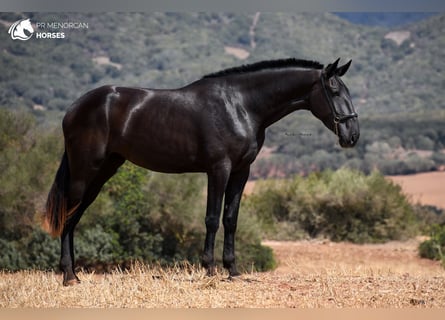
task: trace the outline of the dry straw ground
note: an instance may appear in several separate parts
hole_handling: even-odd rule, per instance
[[[279,261],[279,267],[271,272],[246,274],[230,282],[224,272],[214,277],[206,277],[203,271],[195,267],[163,269],[136,264],[130,272],[117,271],[111,274],[101,275],[80,272],[82,282],[79,286],[65,288],[61,284],[61,276],[50,272],[40,272],[34,271],[11,274],[0,273],[0,307],[115,307],[164,308],[189,307],[193,308],[216,307],[309,307],[413,307],[418,308],[445,307],[445,270],[435,262],[418,258],[416,251],[418,240],[412,240],[408,242],[397,242],[381,245],[358,245],[318,241],[288,242],[271,242],[265,243],[273,248]]]

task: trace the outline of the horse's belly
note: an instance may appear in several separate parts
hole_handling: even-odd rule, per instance
[[[197,172],[202,172],[206,171],[198,162],[185,159],[180,157],[170,158],[163,158],[158,156],[155,158],[127,157],[129,161],[137,165],[150,170],[158,172],[169,173],[174,173]]]
[[[137,165],[153,171],[169,173],[196,172],[205,171],[198,151],[195,145],[189,144],[177,144],[170,141],[155,141],[148,139],[141,139],[139,140],[127,141],[120,144],[115,150],[128,160]]]

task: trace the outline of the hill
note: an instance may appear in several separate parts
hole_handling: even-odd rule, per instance
[[[442,108],[439,89],[443,87],[442,71],[445,62],[440,58],[445,41],[442,36],[445,26],[445,15],[439,15],[399,30],[353,25],[329,13],[298,14],[262,13],[253,25],[256,16],[241,14],[145,13],[69,14],[19,14],[1,13],[0,17],[1,57],[0,66],[3,71],[0,80],[2,87],[0,106],[15,108],[22,106],[31,108],[37,104],[48,110],[65,110],[73,100],[88,89],[109,82],[148,87],[170,87],[181,86],[206,74],[227,67],[261,60],[288,57],[307,58],[327,63],[340,56],[345,59],[352,58],[354,62],[348,78],[353,95],[364,109],[370,109],[366,113],[387,111],[392,112]],[[74,21],[87,23],[90,28],[65,30],[66,38],[41,40],[33,38],[26,42],[15,41],[9,38],[7,30],[11,23],[27,16],[33,21]],[[231,47],[248,52],[247,59],[241,60],[224,48]],[[390,31],[400,31],[398,35]]]
[[[444,86],[443,73],[445,62],[443,58],[445,14],[437,15],[397,29],[352,24],[331,13],[264,13],[256,15],[232,13],[62,13],[0,13],[0,108],[30,110],[45,126],[59,125],[63,113],[73,100],[88,90],[103,84],[165,88],[182,86],[208,73],[232,66],[263,60],[287,57],[307,58],[329,64],[336,58],[353,59],[352,68],[345,78],[362,121],[362,138],[356,151],[340,152],[334,144],[336,138],[311,117],[300,111],[269,129],[266,145],[273,151],[272,156],[263,158],[253,172],[253,176],[265,176],[279,166],[278,175],[340,166],[346,164],[369,172],[375,167],[392,174],[434,170],[445,164],[445,156],[442,151],[445,144],[445,134],[441,118],[445,115],[442,90]],[[89,28],[58,30],[66,33],[64,39],[31,39],[27,41],[11,40],[7,31],[12,22],[22,18],[30,18],[32,22],[58,22],[69,21],[87,23]]]

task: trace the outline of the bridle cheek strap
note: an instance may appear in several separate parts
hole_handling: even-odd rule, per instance
[[[321,78],[322,89],[324,93],[324,94],[332,113],[335,131],[335,133],[338,137],[338,125],[347,121],[353,118],[357,118],[358,116],[359,115],[355,112],[351,112],[350,114],[342,114],[337,112],[334,105],[332,100],[327,91],[326,85],[325,83],[324,76],[322,73]]]

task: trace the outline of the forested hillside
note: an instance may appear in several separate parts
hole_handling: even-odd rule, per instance
[[[445,85],[443,74],[445,63],[443,58],[445,15],[436,15],[399,29],[364,26],[350,23],[333,14],[325,13],[273,13],[251,14],[216,13],[100,13],[82,14],[0,13],[0,108],[31,111],[41,124],[49,127],[60,126],[61,117],[72,101],[89,89],[105,84],[162,88],[179,87],[199,78],[205,74],[229,67],[269,59],[292,57],[311,59],[327,64],[339,57],[353,60],[352,68],[345,77],[361,121],[361,140],[355,150],[340,150],[333,135],[310,115],[303,112],[296,113],[270,128],[266,142],[269,152],[260,158],[253,171],[253,177],[279,175],[340,167],[346,165],[367,172],[377,168],[386,173],[396,174],[438,169],[445,164],[444,146],[445,142],[443,89]],[[6,32],[13,21],[26,17],[34,21],[71,21],[88,23],[88,29],[68,29],[64,39],[31,39],[27,41],[13,41]]]

